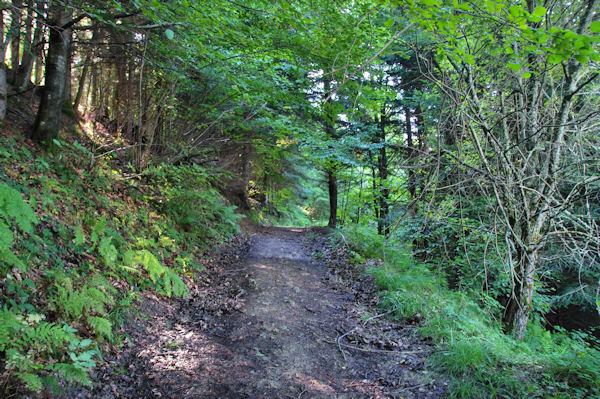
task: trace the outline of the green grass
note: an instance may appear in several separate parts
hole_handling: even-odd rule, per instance
[[[438,350],[430,360],[432,365],[450,377],[452,382],[449,392],[451,398],[600,398],[600,353],[585,340],[590,338],[584,334],[570,334],[564,331],[548,332],[535,320],[531,321],[525,341],[518,341],[503,333],[497,304],[484,310],[474,298],[464,292],[450,290],[443,279],[424,266],[413,261],[403,245],[392,240],[384,244],[384,239],[365,227],[351,226],[343,230],[344,239],[353,250],[367,257],[385,258],[383,265],[370,270],[380,291],[383,306],[387,309],[396,309],[395,317],[409,319],[419,313],[421,322],[419,329],[422,335],[432,338],[437,344]],[[493,298],[486,298],[486,304],[495,302]]]

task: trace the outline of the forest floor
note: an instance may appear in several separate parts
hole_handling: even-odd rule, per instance
[[[119,348],[105,355],[104,364],[93,371],[93,387],[70,392],[68,397],[91,398],[443,398],[446,385],[444,379],[427,368],[426,361],[434,346],[418,337],[414,327],[418,321],[395,322],[378,313],[375,290],[369,277],[357,271],[341,250],[332,249],[320,229],[270,228],[261,227],[219,248],[205,263],[206,269],[186,300],[168,300],[144,294],[137,314],[130,316],[122,328],[127,338]]]

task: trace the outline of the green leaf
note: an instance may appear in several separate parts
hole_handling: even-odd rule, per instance
[[[590,28],[591,32],[596,33],[600,33],[600,21],[595,21],[591,23]]]
[[[509,9],[510,14],[515,17],[522,15],[523,15],[524,11],[524,9],[520,6],[512,5]]]
[[[584,64],[585,64],[589,61],[589,57],[587,55],[581,54],[579,54],[575,56],[575,57],[579,63]]]
[[[531,16],[536,17],[542,17],[546,15],[547,11],[547,9],[546,8],[542,6],[539,6],[535,8],[535,9],[531,14]]]
[[[516,72],[520,70],[522,67],[522,65],[517,63],[509,63],[508,66],[510,68],[514,71]]]
[[[393,26],[394,22],[394,20],[390,18],[391,19],[389,19],[384,22],[384,26],[385,26],[389,28]]]
[[[549,63],[554,64],[558,64],[562,62],[564,58],[559,55],[553,53],[549,53],[547,56],[547,59]]]
[[[522,75],[523,78],[526,79],[527,79],[532,76],[532,73],[530,72],[524,72]]]
[[[165,35],[169,40],[173,40],[175,35],[174,31],[170,29],[166,29],[165,31]]]

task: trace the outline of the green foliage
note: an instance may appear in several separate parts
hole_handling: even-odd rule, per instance
[[[16,190],[10,187],[6,184],[0,184],[0,217],[8,224],[14,223],[18,227],[25,233],[31,233],[35,224],[38,222],[35,214],[31,208],[22,198],[21,194]]]
[[[110,340],[112,336],[112,325],[111,321],[103,317],[93,316],[88,316],[87,322],[93,329],[97,336],[102,336]]]
[[[239,217],[212,187],[217,181],[216,174],[195,166],[161,167],[162,172],[150,173],[147,180],[124,182],[112,169],[109,160],[96,158],[92,169],[89,161],[93,155],[80,144],[61,143],[60,156],[33,155],[20,142],[0,137],[0,168],[7,173],[0,174],[0,280],[5,282],[5,295],[0,305],[0,361],[6,365],[0,372],[0,396],[23,390],[19,386],[38,391],[67,383],[89,384],[88,372],[99,358],[97,343],[119,342],[113,327],[124,319],[140,290],[152,289],[166,296],[188,296],[188,288],[182,276],[197,278],[194,273],[202,269],[198,260],[204,248],[236,232]],[[164,206],[182,199],[186,202],[178,206]],[[31,196],[30,207],[21,193]]]
[[[76,330],[65,324],[61,326],[56,324],[42,321],[46,316],[35,314],[24,315],[3,308],[0,312],[0,352],[4,352],[6,364],[4,374],[13,375],[25,384],[30,389],[38,392],[46,385],[54,386],[57,382],[55,373],[66,380],[83,384],[90,384],[86,371],[95,365],[94,359],[98,354],[97,349],[90,349],[91,340],[80,341],[75,335]]]
[[[10,187],[5,183],[0,183],[0,265],[4,264],[8,266],[16,267],[24,271],[27,265],[13,253],[12,248],[14,238],[13,233],[10,227],[15,226],[25,233],[31,233],[34,225],[38,222],[35,214],[29,205],[23,199],[20,192]]]
[[[517,397],[600,397],[600,353],[589,344],[591,337],[583,333],[572,334],[559,330],[550,332],[533,322],[524,341],[518,341],[503,333],[500,321],[500,306],[488,306],[484,309],[466,293],[448,289],[445,279],[438,276],[424,265],[411,261],[402,246],[396,244],[388,248],[383,266],[369,270],[381,292],[382,305],[388,309],[394,309],[396,317],[420,321],[419,329],[423,335],[434,339],[440,349],[432,359],[433,364],[452,378],[450,397],[461,398]],[[373,232],[369,233],[363,228],[345,227],[342,233],[346,242],[353,250],[383,259],[382,238]],[[495,302],[493,298],[487,297],[487,302]]]
[[[173,166],[162,164],[148,169],[145,174],[150,180],[153,186],[160,187],[160,191],[156,192],[151,200],[158,209],[164,210],[167,216],[176,223],[179,228],[199,240],[215,239],[224,239],[235,233],[239,232],[238,220],[245,216],[235,213],[235,207],[226,205],[217,190],[212,185],[221,183],[216,175],[210,175],[207,170],[196,165]]]
[[[188,297],[188,287],[178,274],[171,269],[162,265],[154,255],[149,250],[140,250],[138,251],[128,251],[124,256],[124,263],[126,266],[133,267],[141,265],[147,272],[151,280],[161,292],[169,297],[173,294],[179,297]]]

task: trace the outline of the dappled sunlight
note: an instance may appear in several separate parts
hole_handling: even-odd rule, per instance
[[[268,266],[264,264],[254,264],[253,267],[260,269],[274,270],[275,269],[271,266]]]
[[[317,394],[322,395],[324,394],[335,395],[337,390],[332,387],[330,381],[319,381],[317,377],[300,373],[295,373],[293,377],[295,382],[303,388],[308,396],[311,394]]]

